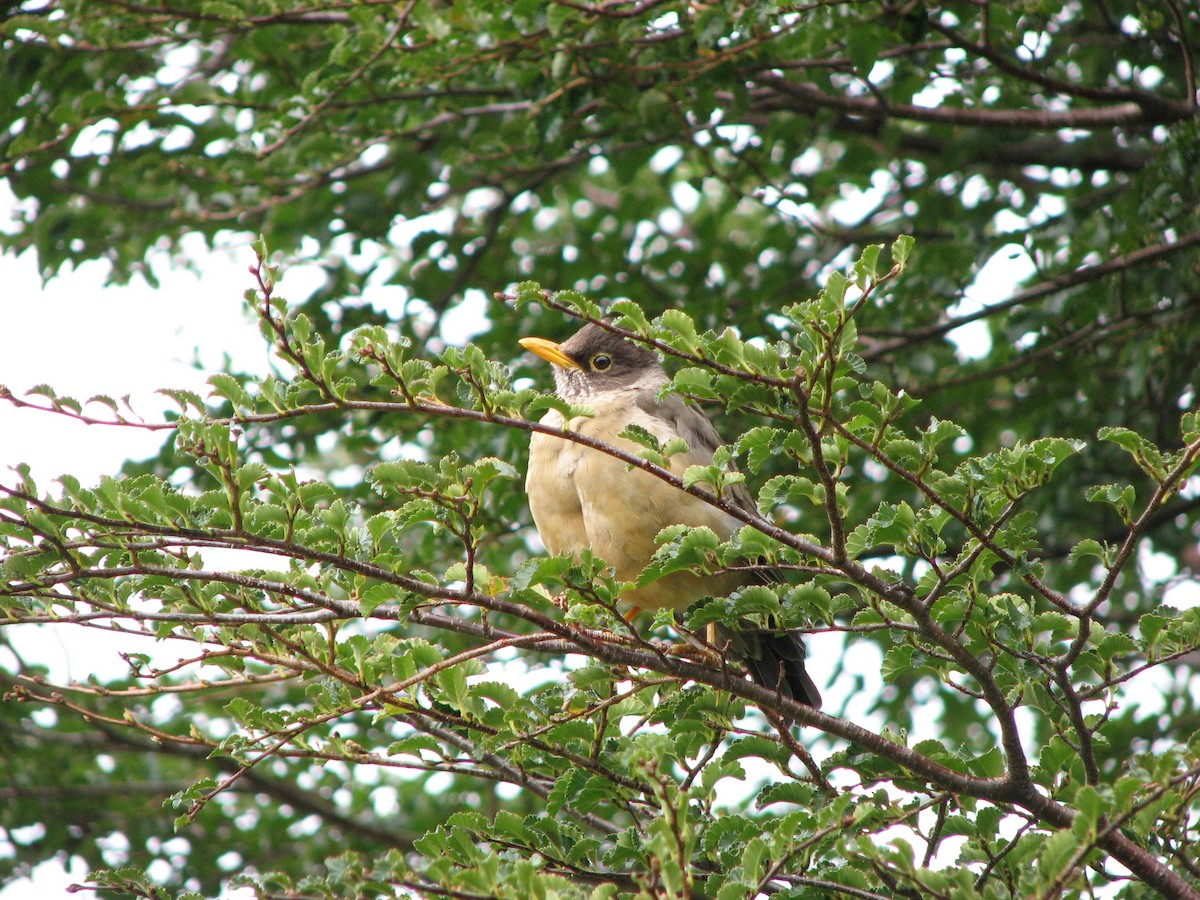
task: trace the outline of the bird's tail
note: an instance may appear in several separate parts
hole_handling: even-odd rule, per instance
[[[768,688],[778,691],[804,705],[819,709],[821,704],[820,693],[805,668],[806,651],[801,635],[794,631],[778,631],[756,628],[736,630],[720,628],[720,637],[728,642],[728,648],[745,663],[754,681]]]

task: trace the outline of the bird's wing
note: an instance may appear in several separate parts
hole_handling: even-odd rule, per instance
[[[672,458],[672,469],[680,472],[692,465],[710,465],[716,449],[724,443],[711,423],[702,411],[689,405],[678,396],[673,394],[666,397],[653,408],[647,400],[638,401],[642,408],[667,419],[671,432],[677,434],[687,442],[689,450]],[[753,497],[743,483],[726,488],[726,497],[741,509],[757,515],[759,511]]]
[[[743,619],[734,626],[718,626],[719,635],[733,653],[744,661],[754,681],[814,708],[820,708],[821,695],[805,668],[805,646],[800,632],[754,627]],[[712,424],[703,413],[672,395],[662,405],[662,415],[671,416],[674,431],[687,441],[690,450],[681,456],[687,465],[710,463],[717,447],[722,443]],[[740,508],[759,516],[759,511],[749,490],[741,483],[727,490],[727,496]],[[745,574],[746,583],[777,584],[783,581],[782,572],[774,568],[759,567]]]

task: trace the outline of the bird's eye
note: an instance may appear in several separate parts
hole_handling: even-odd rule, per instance
[[[612,366],[613,360],[608,354],[598,354],[593,356],[590,362],[591,366],[594,371],[601,372],[608,370]]]

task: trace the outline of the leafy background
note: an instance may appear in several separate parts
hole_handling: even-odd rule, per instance
[[[152,632],[217,643],[221,686],[180,688],[135,657],[127,679],[56,696],[13,639],[7,724],[7,830],[38,823],[45,834],[12,844],[11,873],[59,853],[135,867],[100,879],[137,894],[149,880],[214,894],[232,871],[282,872],[264,895],[311,876],[303,890],[583,891],[599,884],[649,892],[791,890],[1036,893],[1142,890],[1095,858],[1120,821],[1164,867],[1194,880],[1192,620],[1161,603],[1195,561],[1197,503],[1183,413],[1195,408],[1197,221],[1196,12],[1184,3],[370,3],[291,7],[264,2],[6,4],[0,171],[27,212],[2,239],[8,251],[34,250],[46,278],[89,258],[108,262],[113,283],[155,277],[146,260],[200,236],[214,244],[265,234],[275,262],[319,264],[326,281],[284,312],[264,267],[255,304],[278,355],[275,382],[230,372],[214,377],[212,402],[178,394],[178,412],[198,421],[171,430],[158,458],[132,463],[103,491],[57,487],[73,511],[39,520],[20,484],[5,515],[10,623],[61,618],[48,594],[70,591],[70,617],[115,608]],[[896,785],[905,799],[848,790],[823,807],[786,739],[730,700],[662,664],[620,688],[605,652],[565,682],[553,655],[494,649],[520,688],[480,687],[470,660],[432,672],[405,712],[355,704],[372,691],[479,646],[479,636],[423,613],[409,586],[318,564],[311,551],[378,564],[455,591],[466,546],[491,576],[587,591],[584,569],[539,569],[519,482],[528,434],[427,408],[399,410],[388,354],[448,365],[443,402],[532,415],[527,387],[546,375],[513,355],[518,336],[564,337],[578,325],[529,288],[521,305],[493,298],[526,280],[630,305],[628,324],[690,356],[672,370],[720,360],[719,328],[802,357],[816,307],[786,311],[850,272],[863,249],[915,235],[913,261],[860,307],[826,362],[842,382],[814,408],[852,431],[883,421],[914,446],[830,447],[846,504],[833,512],[794,483],[776,511],[790,531],[831,547],[838,519],[861,529],[863,556],[919,587],[933,560],[981,552],[968,527],[935,522],[937,478],[958,472],[1021,504],[1009,519],[950,484],[944,500],[1002,536],[1013,558],[978,568],[949,609],[979,631],[966,648],[983,661],[1024,646],[1001,687],[1026,702],[1025,740],[1045,772],[1082,767],[1041,787],[1080,816],[1075,830],[1006,796],[983,808],[953,796],[959,786],[824,722],[801,735],[826,772],[851,771],[859,785]],[[858,579],[852,592],[825,573],[796,575],[801,594],[781,598],[796,622],[829,633],[826,654],[876,645],[886,685],[874,694],[833,667],[861,723],[937,741],[918,750],[980,780],[996,776],[999,709],[951,689],[962,673],[915,638],[886,586]],[[40,583],[64,560],[47,535],[73,536],[85,516],[115,517],[233,546],[221,504],[254,486],[259,548],[282,510],[310,529],[285,582],[324,599],[280,634],[252,617],[209,633],[180,621],[155,624],[133,600],[145,595],[182,615],[278,615],[279,582],[188,581],[168,556],[148,564],[110,522],[105,537],[134,572]],[[828,433],[789,457],[759,427],[773,420],[803,431],[789,400],[750,378],[719,383],[708,402],[756,488],[805,470]],[[778,815],[760,799],[719,815],[713,785],[744,756],[782,769],[777,795],[800,805]],[[901,822],[935,849],[948,831],[964,839],[953,867],[938,872],[879,835]],[[1098,604],[1087,652],[1052,597]],[[536,621],[494,608],[498,628],[519,631],[562,619],[533,593]],[[699,340],[676,318],[642,329],[634,310],[687,312]],[[454,309],[472,310],[474,351],[446,325]],[[1000,259],[1026,274],[1019,287],[988,291]],[[53,391],[10,401],[75,411]],[[125,709],[145,713],[162,735],[125,727]],[[606,753],[602,769],[586,767],[573,740]],[[303,725],[265,765],[246,761]],[[579,609],[571,627],[605,625],[603,612]],[[1150,551],[1167,561],[1162,577],[1138,570]],[[386,285],[404,298],[384,309],[372,299]],[[432,471],[398,461],[416,457],[454,465]],[[243,416],[235,437],[210,418]],[[952,338],[974,322],[971,353]],[[632,736],[615,726],[624,716],[644,723]],[[797,570],[820,559],[793,546]],[[190,813],[225,776],[238,778]]]

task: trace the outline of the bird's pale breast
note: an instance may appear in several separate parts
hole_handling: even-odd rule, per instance
[[[539,433],[532,436],[530,468],[526,486],[532,514],[544,544],[551,553],[573,553],[587,547],[612,565],[619,580],[635,581],[656,550],[655,538],[662,529],[677,524],[709,527],[724,540],[741,524],[718,509],[657,478],[603,452],[559,437]],[[643,411],[629,392],[596,409],[597,416],[577,418],[570,424],[578,433],[598,438],[634,454],[640,446],[616,435],[630,423],[642,426],[664,442],[677,435],[668,423]],[[718,594],[738,586],[738,576],[700,579],[688,573],[677,573],[626,593],[624,599],[641,608],[680,608],[707,594]],[[690,465],[711,462],[711,449],[700,447],[671,458],[671,469],[680,474]],[[556,411],[543,418],[543,424],[561,427],[563,419]]]

